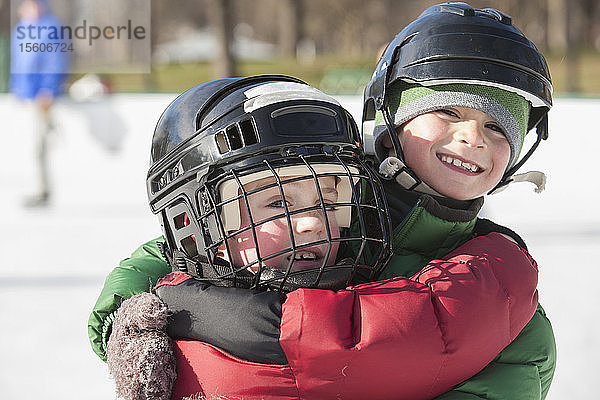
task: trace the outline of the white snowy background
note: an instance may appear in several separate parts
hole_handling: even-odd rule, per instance
[[[56,129],[51,139],[52,180],[55,190],[51,206],[45,209],[25,209],[21,207],[22,198],[32,189],[33,157],[32,119],[26,106],[7,95],[0,95],[0,399],[115,399],[113,384],[105,365],[92,351],[87,338],[87,319],[108,272],[140,244],[160,234],[159,224],[146,203],[145,176],[149,158],[150,138],[159,115],[175,94],[124,94],[86,102],[64,99],[55,108]],[[600,354],[600,292],[596,281],[600,262],[600,214],[598,210],[598,165],[600,100],[558,98],[550,116],[550,140],[542,144],[525,168],[544,170],[548,176],[547,191],[536,195],[529,184],[517,184],[487,200],[485,210],[487,216],[516,230],[524,237],[540,267],[539,298],[554,326],[558,349],[558,366],[548,399],[597,399],[596,368]],[[361,100],[357,97],[341,97],[340,101],[360,120]]]

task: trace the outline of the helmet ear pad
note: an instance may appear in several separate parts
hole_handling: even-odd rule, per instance
[[[204,261],[212,257],[206,254],[207,248],[203,244],[206,239],[202,237],[205,231],[200,225],[200,220],[195,208],[187,196],[180,196],[166,204],[159,213],[160,220],[167,244],[165,247],[167,251],[163,255],[171,265],[174,270],[183,270],[193,275],[201,273],[198,263],[200,260]],[[197,187],[197,183],[192,182],[187,184],[189,190],[193,190]]]
[[[197,240],[196,235],[200,230],[195,215],[188,204],[184,201],[168,206],[163,212],[168,225],[167,229],[171,234],[172,240],[178,244],[177,248],[182,248],[190,259],[198,256],[199,250],[196,242]]]

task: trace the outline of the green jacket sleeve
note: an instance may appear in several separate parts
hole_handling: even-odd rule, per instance
[[[460,384],[452,390],[436,398],[438,400],[504,399],[521,400],[545,399],[553,378],[556,362],[556,346],[551,325],[540,305],[530,321],[515,340],[500,353],[495,359],[476,375]]]
[[[122,302],[136,294],[151,291],[159,278],[171,272],[170,268],[161,255],[156,242],[165,239],[157,238],[141,246],[128,258],[122,261],[107,277],[102,290],[88,320],[88,334],[93,350],[102,360],[106,361],[105,350],[116,313]]]

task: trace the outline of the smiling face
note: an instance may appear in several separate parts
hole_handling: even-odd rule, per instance
[[[462,107],[451,107],[422,114],[405,123],[399,130],[399,137],[406,164],[426,183],[440,194],[459,200],[473,199],[486,193],[497,185],[506,170],[510,156],[510,146],[499,124],[487,114],[478,110]]]
[[[286,271],[292,263],[292,271],[304,270],[334,264],[338,249],[338,242],[329,243],[326,219],[321,207],[321,203],[314,180],[312,178],[283,184],[284,200],[278,185],[258,191],[248,195],[248,204],[255,227],[256,243],[251,229],[247,229],[228,240],[231,260],[235,266],[243,266],[258,260],[257,244],[264,266]],[[336,177],[319,177],[319,183],[325,206],[338,202],[338,192],[336,188]],[[331,238],[340,238],[339,228],[334,209],[330,207],[326,213]],[[248,192],[275,183],[275,177],[261,179],[244,185],[244,189]],[[241,227],[250,226],[250,219],[244,199],[239,200]],[[297,248],[315,242],[322,242],[298,249],[294,255],[292,251],[292,235]],[[289,227],[284,203],[290,212],[291,228]],[[316,206],[320,208],[293,214],[293,212]],[[283,250],[290,250],[278,255],[264,259]],[[249,268],[255,271],[258,267],[258,263]]]

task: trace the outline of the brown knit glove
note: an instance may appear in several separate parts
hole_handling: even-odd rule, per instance
[[[168,311],[166,306],[157,296],[150,293],[141,293],[123,302],[118,311],[107,346],[107,360],[109,371],[115,380],[117,395],[127,400],[170,400],[173,386],[176,378],[176,361],[171,340],[166,333]]]

